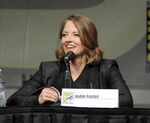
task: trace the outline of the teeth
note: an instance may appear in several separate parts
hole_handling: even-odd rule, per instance
[[[75,46],[67,46],[67,48],[73,48]]]

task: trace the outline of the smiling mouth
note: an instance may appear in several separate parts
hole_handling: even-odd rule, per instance
[[[75,46],[73,46],[67,45],[66,48],[72,49],[70,48],[75,48]]]

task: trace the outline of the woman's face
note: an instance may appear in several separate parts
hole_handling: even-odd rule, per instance
[[[80,37],[78,31],[73,22],[69,20],[70,21],[67,21],[65,25],[62,33],[62,37],[61,41],[63,48],[66,54],[68,51],[72,51],[74,52],[76,56],[82,56],[84,51],[83,45],[80,39]]]

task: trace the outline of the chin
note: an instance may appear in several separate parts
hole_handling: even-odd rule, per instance
[[[74,53],[76,52],[72,49],[68,49],[64,51],[66,52],[64,53],[70,52],[68,51],[72,51]]]

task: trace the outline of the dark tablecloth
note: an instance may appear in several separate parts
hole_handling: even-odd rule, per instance
[[[82,108],[54,106],[41,106],[35,107],[37,106],[33,107],[8,107],[0,108],[0,123],[150,123],[150,109],[136,108]]]

